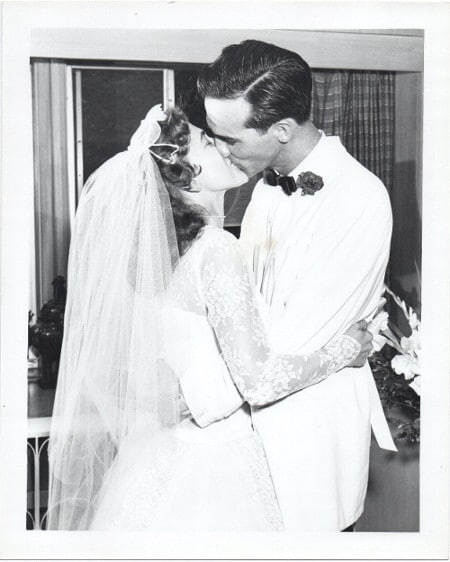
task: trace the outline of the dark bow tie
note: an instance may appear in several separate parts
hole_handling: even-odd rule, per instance
[[[264,182],[269,185],[274,186],[280,186],[286,195],[290,196],[294,192],[297,190],[297,186],[296,181],[292,176],[285,176],[280,174],[275,170],[271,168],[267,168],[263,173]]]

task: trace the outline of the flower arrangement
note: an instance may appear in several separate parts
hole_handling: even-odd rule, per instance
[[[385,287],[385,292],[392,297],[393,301],[402,311],[410,327],[411,333],[408,337],[402,334],[398,328],[388,321],[388,314],[384,311],[385,321],[381,327],[380,333],[374,337],[374,350],[379,352],[386,343],[398,352],[391,360],[392,369],[399,375],[403,375],[406,380],[411,380],[410,387],[420,396],[420,354],[421,350],[420,335],[421,324],[414,310],[410,307],[396,295],[387,287]]]
[[[374,348],[375,352],[369,360],[388,421],[396,427],[395,439],[405,439],[412,444],[420,441],[420,363],[421,345],[420,338],[421,324],[414,310],[410,307],[386,286],[384,291],[400,309],[409,326],[410,335],[405,335],[390,320],[387,312],[383,311],[378,316],[379,333],[374,336]],[[390,349],[383,349],[387,345]]]

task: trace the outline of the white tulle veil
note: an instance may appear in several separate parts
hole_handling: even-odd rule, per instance
[[[149,437],[177,422],[179,414],[175,388],[162,357],[161,305],[178,255],[176,237],[169,197],[156,165],[151,147],[156,145],[161,130],[158,123],[167,117],[157,105],[148,114],[132,138],[129,149],[106,161],[88,180],[80,198],[70,249],[68,272],[68,294],[65,314],[64,337],[50,438],[49,460],[50,470],[48,528],[81,530],[89,528],[102,482],[125,438],[136,429],[148,431]]]

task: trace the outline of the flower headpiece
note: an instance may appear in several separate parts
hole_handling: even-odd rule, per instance
[[[176,155],[179,150],[179,146],[169,143],[156,143],[161,134],[161,128],[158,122],[163,122],[167,119],[167,115],[162,109],[161,104],[157,104],[150,109],[145,118],[131,138],[130,143],[128,147],[128,151],[141,154],[148,150],[154,157],[169,165],[173,165],[176,160]],[[173,149],[169,158],[163,157],[151,149],[154,147],[163,147]]]

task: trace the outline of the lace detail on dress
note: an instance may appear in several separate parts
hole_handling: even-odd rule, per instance
[[[210,260],[206,259],[203,263],[202,282],[204,299],[206,304],[209,322],[216,329],[231,330],[244,333],[258,346],[265,340],[266,336],[265,330],[260,319],[255,299],[253,298],[252,287],[236,239],[224,231],[219,231],[222,235],[210,237],[204,251],[208,255],[214,254],[216,259]]]
[[[261,406],[283,398],[292,393],[322,381],[330,375],[350,363],[359,354],[359,344],[348,336],[339,336],[322,350],[304,356],[275,354],[269,348],[263,323],[260,316],[244,260],[238,243],[235,238],[223,231],[218,231],[209,237],[203,248],[203,265],[201,269],[201,278],[208,319],[215,332],[221,351],[233,378],[245,400],[254,406]]]
[[[276,531],[282,531],[284,527],[281,513],[270,473],[269,474],[264,448],[258,434],[255,433],[249,448],[251,452],[251,459],[248,465],[256,488],[257,499],[262,502],[264,520],[266,521],[269,530]]]
[[[174,305],[182,309],[196,313],[205,314],[205,306],[200,292],[198,288],[198,274],[195,266],[197,257],[196,244],[188,250],[186,254],[181,257],[173,273],[168,293],[168,296]]]
[[[263,447],[257,434],[253,432],[234,436],[221,442],[220,438],[198,443],[177,439],[176,446],[166,447],[164,455],[152,459],[152,446],[139,441],[131,445],[131,451],[116,464],[102,496],[102,501],[91,529],[102,530],[205,531],[255,531],[272,532],[284,530],[280,510],[267,463]]]
[[[323,352],[325,359],[328,363],[327,373],[328,375],[338,371],[347,365],[359,355],[361,349],[361,345],[355,339],[350,336],[344,334],[337,337],[324,347]]]
[[[235,278],[236,274],[233,270],[217,272],[216,263],[209,263],[205,265],[203,274],[205,299],[208,304],[208,317],[213,325],[220,328],[226,326],[238,331],[243,331],[245,326],[245,318],[247,314],[245,307],[249,304],[247,301],[248,287],[245,286],[245,282],[237,283]],[[232,298],[222,296],[232,294]]]
[[[157,459],[153,459],[151,447],[146,443],[130,445],[134,456],[123,455],[116,459],[116,463],[112,468],[112,472],[108,480],[104,485],[103,496],[91,529],[96,530],[112,529],[127,530],[141,530],[153,528],[158,521],[162,504],[167,501],[170,496],[170,488],[179,468],[180,459],[186,456],[187,447],[180,442],[171,440],[166,445],[161,451]]]

